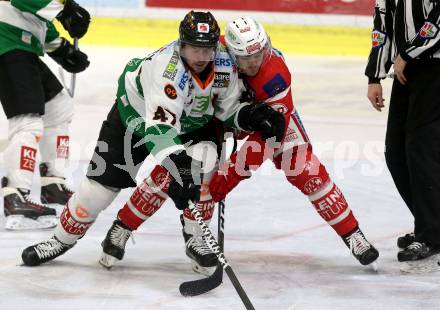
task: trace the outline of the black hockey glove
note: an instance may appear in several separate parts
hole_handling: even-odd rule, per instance
[[[87,55],[79,50],[75,50],[74,46],[68,41],[64,38],[62,38],[62,43],[58,48],[53,51],[47,54],[52,58],[59,64],[67,71],[71,73],[78,73],[84,71],[88,67],[90,63],[88,59]]]
[[[86,33],[88,29],[90,22],[90,15],[87,10],[78,5],[74,0],[65,0],[64,8],[56,17],[67,31],[72,38],[79,38],[83,37]]]
[[[248,131],[257,131],[261,133],[262,138],[266,140],[275,136],[276,142],[281,142],[284,135],[285,127],[285,120],[283,114],[275,110],[269,106],[263,103],[256,103],[244,107],[239,111],[238,118],[238,122],[239,126]]]
[[[168,170],[173,177],[173,179],[170,183],[168,193],[169,197],[173,200],[177,209],[182,210],[188,207],[188,201],[190,200],[196,203],[200,198],[200,190],[201,186],[196,184],[201,184],[201,162],[194,159],[187,155],[186,151],[182,151],[177,154],[175,153],[171,154],[162,162],[162,166]]]

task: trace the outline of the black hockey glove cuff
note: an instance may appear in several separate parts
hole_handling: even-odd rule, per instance
[[[53,51],[47,54],[52,58],[59,64],[67,71],[71,73],[78,73],[84,71],[88,67],[90,63],[88,60],[88,56],[84,53],[79,50],[75,50],[74,46],[68,41],[63,37],[61,44],[58,48]]]
[[[173,179],[170,183],[168,195],[174,202],[177,209],[182,210],[188,207],[188,201],[190,200],[196,202],[200,199],[201,179],[202,170],[201,169],[201,162],[187,155],[186,151],[182,151],[179,153],[175,153],[171,154],[162,162],[162,166],[168,170],[173,177]]]
[[[281,142],[283,138],[285,129],[285,120],[283,114],[275,110],[269,106],[263,103],[257,103],[255,104],[251,104],[242,108],[239,112],[238,117],[238,125],[242,128],[248,131],[257,131],[261,133],[262,138],[266,140],[275,136],[276,142]]]
[[[90,15],[87,10],[78,5],[74,0],[65,0],[64,8],[56,17],[67,31],[72,38],[79,38],[83,37],[86,33],[88,29],[90,22]]]

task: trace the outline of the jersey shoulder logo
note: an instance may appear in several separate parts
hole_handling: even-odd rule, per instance
[[[375,48],[379,48],[383,46],[386,42],[386,34],[378,30],[374,30],[372,33],[372,47]]]
[[[434,24],[428,21],[426,21],[422,27],[419,32],[420,37],[426,39],[430,39],[436,36],[438,32],[438,27]]]
[[[173,85],[169,84],[168,84],[164,87],[164,91],[166,95],[166,96],[173,100],[177,98],[177,92]]]
[[[270,99],[271,96],[272,97],[285,90],[288,86],[284,78],[278,73],[269,81],[263,85],[263,89]]]

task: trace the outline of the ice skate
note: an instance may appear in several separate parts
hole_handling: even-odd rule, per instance
[[[2,192],[4,199],[4,212],[6,219],[5,228],[9,230],[43,229],[53,228],[57,225],[56,213],[55,209],[50,208],[34,201],[30,197],[30,191],[26,189],[8,187],[8,180],[5,176],[2,180]]]
[[[188,258],[190,258],[193,271],[207,276],[211,275],[213,271],[213,267],[217,266],[218,261],[216,256],[209,247],[207,243],[205,238],[196,223],[192,223],[188,220],[185,222],[184,218],[181,214],[181,220],[183,227],[182,231],[185,242],[185,251]]]
[[[51,207],[55,208],[57,212],[57,216],[60,215],[64,207],[70,198],[73,194],[73,192],[65,183],[65,179],[60,177],[49,176],[47,172],[47,165],[43,164],[40,164],[41,186],[41,201]]]
[[[109,269],[118,261],[122,260],[125,253],[125,249],[126,243],[132,234],[132,231],[125,226],[118,218],[113,223],[101,245],[103,249],[99,262],[102,266]]]
[[[43,263],[50,261],[63,254],[68,250],[74,246],[74,244],[70,245],[65,244],[61,242],[54,236],[46,241],[38,243],[23,250],[22,255],[22,260],[26,266],[37,266]]]
[[[424,259],[436,254],[440,253],[440,247],[438,247],[432,246],[422,242],[416,242],[411,243],[409,246],[402,250],[398,252],[398,261],[402,262],[409,261],[415,261]]]
[[[375,272],[378,269],[376,261],[379,255],[379,253],[375,247],[367,240],[361,230],[358,228],[351,233],[343,237],[344,242],[350,250],[353,256],[363,265],[369,265]]]

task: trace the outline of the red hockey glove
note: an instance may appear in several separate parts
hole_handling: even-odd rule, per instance
[[[223,168],[218,170],[213,176],[210,182],[209,187],[210,193],[214,201],[218,202],[224,199],[228,193],[232,191],[242,180],[247,179],[252,175],[248,170],[240,169],[243,171],[238,171],[233,163],[227,163]]]

